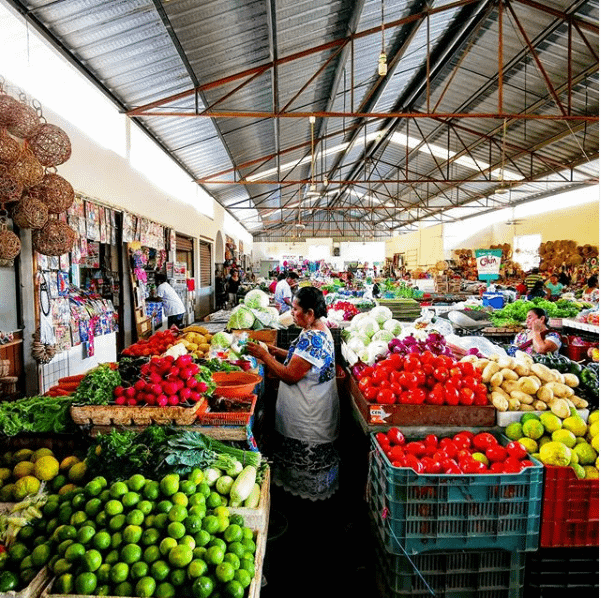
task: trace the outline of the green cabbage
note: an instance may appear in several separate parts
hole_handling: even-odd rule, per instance
[[[392,319],[393,315],[391,310],[385,306],[376,306],[370,310],[369,315],[377,321],[380,326],[387,320]]]
[[[233,340],[233,336],[226,332],[221,331],[216,333],[211,340],[211,346],[216,347],[221,349],[225,349],[229,348]]]
[[[240,305],[234,309],[228,322],[226,328],[230,330],[233,329],[248,329],[252,328],[255,321],[255,316],[251,310],[244,305]]]
[[[247,293],[244,297],[244,305],[252,309],[258,309],[267,308],[269,305],[269,296],[263,291],[259,289],[253,289]]]

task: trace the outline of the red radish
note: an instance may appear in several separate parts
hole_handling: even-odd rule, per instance
[[[179,404],[179,398],[177,395],[173,395],[173,396],[168,397],[168,404],[172,406],[175,406]]]
[[[125,397],[129,398],[133,398],[134,397],[136,393],[136,389],[133,387],[129,387],[125,389],[124,393]]]
[[[115,404],[120,405],[125,405],[127,400],[125,396],[121,395],[115,398]]]
[[[168,396],[171,396],[175,394],[178,390],[177,386],[174,382],[168,381],[170,382],[164,382],[162,386],[164,394]]]
[[[172,366],[168,371],[168,376],[178,377],[179,379],[180,374],[180,370],[178,367],[174,366]]]
[[[158,383],[156,384],[152,384],[151,388],[151,392],[155,395],[157,396],[163,393],[163,388],[160,383],[159,385]]]
[[[199,381],[197,385],[197,389],[200,393],[204,393],[208,389],[208,385],[203,381]]]
[[[191,389],[195,389],[198,385],[198,380],[194,377],[190,377],[186,382],[186,386]]]
[[[137,401],[136,398],[132,397],[127,400],[127,404],[130,406],[134,406],[137,405]]]
[[[191,392],[190,388],[186,387],[183,388],[179,390],[179,395],[183,402],[190,398]]]
[[[150,374],[148,378],[151,383],[156,384],[161,382],[162,380],[162,376],[158,373],[154,372]]]
[[[186,366],[192,364],[192,356],[188,354],[189,355],[183,355],[179,356],[175,363],[179,366],[184,365],[182,366]]]
[[[178,391],[184,387],[184,381],[180,379],[176,380],[175,382]]]
[[[165,395],[161,395],[161,397],[157,398],[157,405],[164,407],[168,405],[168,400],[166,396]]]
[[[134,387],[137,391],[141,391],[142,390],[146,387],[146,382],[142,379],[140,379],[135,382]]]
[[[118,386],[114,389],[113,393],[115,397],[120,397],[124,395],[124,390],[125,390],[123,386]]]
[[[194,402],[197,402],[201,400],[202,396],[199,392],[193,391],[192,391],[190,395],[190,400]]]
[[[152,394],[147,394],[149,395],[145,395],[145,403],[152,406],[156,404],[157,402],[158,397],[154,397],[156,396]],[[159,396],[163,396],[165,395],[161,395]]]

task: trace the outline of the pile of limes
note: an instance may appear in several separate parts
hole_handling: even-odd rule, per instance
[[[30,579],[43,565],[48,565],[56,579],[50,593],[171,598],[176,595],[203,598],[216,594],[222,597],[243,598],[255,573],[255,535],[240,515],[230,515],[227,507],[215,504],[210,487],[202,480],[202,471],[196,470],[183,479],[178,474],[168,474],[159,481],[146,479],[138,473],[123,481],[118,481],[109,486],[105,478],[96,476],[83,487],[61,494],[52,494],[43,508],[43,517],[21,531],[9,552],[6,569],[27,572],[24,579]]]
[[[28,495],[37,493],[43,481],[48,487],[53,492],[66,492],[74,488],[76,484],[82,481],[86,474],[86,463],[73,454],[59,461],[51,449],[47,448],[42,448],[35,450],[25,448],[17,451],[4,453],[0,458],[0,502],[9,502],[20,501]]]

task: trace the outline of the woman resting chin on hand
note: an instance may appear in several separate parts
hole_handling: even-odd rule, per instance
[[[247,343],[247,352],[262,361],[280,380],[275,411],[275,438],[272,470],[274,482],[292,494],[312,500],[324,499],[332,496],[338,487],[339,456],[333,443],[338,436],[339,404],[336,384],[334,342],[325,322],[327,310],[322,292],[313,287],[302,287],[293,298],[292,311],[294,322],[303,329],[287,351],[273,347],[266,349],[255,343]],[[286,357],[281,364],[276,357]]]
[[[515,337],[513,345],[519,350],[523,351],[530,354],[535,353],[542,354],[557,353],[562,344],[560,335],[547,327],[548,318],[545,311],[540,308],[533,308],[527,313],[526,325],[527,329],[521,332]]]

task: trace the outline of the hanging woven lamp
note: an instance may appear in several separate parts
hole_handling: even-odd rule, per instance
[[[31,150],[42,165],[47,167],[60,165],[68,160],[71,155],[71,143],[69,138],[65,132],[59,127],[51,124],[45,123],[38,128],[34,135],[28,138],[28,143]]]
[[[77,233],[65,222],[52,218],[40,229],[32,232],[32,242],[34,250],[43,255],[54,256],[59,256],[64,254],[70,252],[77,238]]]
[[[45,172],[43,167],[34,155],[29,148],[25,147],[22,152],[18,160],[10,170],[9,173],[22,183],[24,187],[29,188],[41,182],[44,176]]]
[[[0,127],[6,127],[12,125],[15,121],[16,115],[19,110],[20,102],[10,95],[2,92],[0,86]]]
[[[6,172],[0,172],[0,203],[10,203],[18,201],[21,199],[24,189],[23,184],[13,176]]]
[[[0,165],[11,166],[16,163],[22,151],[20,143],[10,135],[8,133],[5,128],[0,128]]]
[[[29,196],[42,202],[46,205],[50,214],[58,214],[67,210],[73,203],[75,196],[73,188],[67,180],[55,173],[47,172],[42,180],[39,184],[29,188],[28,193]]]
[[[43,227],[48,220],[48,207],[42,202],[26,195],[15,205],[13,213],[13,220],[15,224],[21,228],[39,229]]]
[[[7,130],[16,137],[23,139],[30,137],[40,128],[40,117],[37,111],[32,107],[23,102],[18,102],[18,107],[15,111],[13,121],[7,126]]]
[[[0,211],[0,260],[12,260],[21,252],[21,243],[19,237],[13,232],[8,229],[8,213],[2,204]]]

